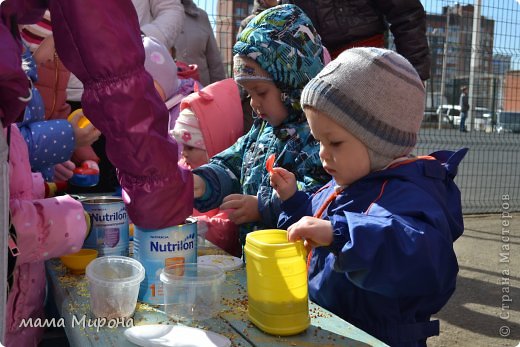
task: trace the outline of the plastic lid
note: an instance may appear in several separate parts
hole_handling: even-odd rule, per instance
[[[131,342],[140,346],[160,346],[173,347],[177,346],[210,347],[227,347],[231,346],[231,341],[226,337],[217,333],[196,328],[178,325],[162,325],[157,324],[153,325],[148,325],[136,326],[126,329],[124,333],[127,339]]]
[[[185,263],[183,264],[178,264],[170,265],[164,268],[160,276],[160,280],[164,283],[169,284],[177,284],[188,283],[202,285],[206,285],[209,283],[217,283],[225,281],[225,275],[222,269],[214,265],[193,263]]]
[[[199,264],[213,265],[218,267],[224,271],[230,271],[235,270],[243,266],[244,262],[240,258],[232,256],[226,255],[206,255],[202,256],[199,256],[197,260]]]

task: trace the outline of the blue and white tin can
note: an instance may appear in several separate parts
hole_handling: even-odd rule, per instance
[[[128,217],[124,203],[121,198],[110,196],[101,196],[99,197],[85,198],[80,200],[85,210],[90,216],[92,225],[91,230],[83,246],[84,248],[97,249],[99,257],[108,255],[129,256],[129,232]]]
[[[138,299],[144,302],[156,305],[164,305],[163,282],[159,279],[163,268],[169,265],[197,262],[197,221],[193,218],[186,219],[186,224],[159,229],[146,229],[140,228],[136,225],[134,229],[133,250],[133,257],[141,263],[145,269],[145,278],[140,284]]]

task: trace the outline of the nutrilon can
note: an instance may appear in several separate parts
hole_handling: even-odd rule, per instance
[[[110,196],[100,196],[102,197],[85,198],[80,200],[85,210],[90,215],[92,227],[90,232],[84,243],[83,248],[97,249],[99,256],[113,255],[124,256],[129,256],[129,232],[128,217],[124,203],[121,198]]]
[[[144,302],[157,305],[164,305],[163,283],[160,279],[160,275],[164,267],[174,264],[197,263],[197,221],[193,218],[188,218],[185,224],[159,229],[146,229],[140,228],[136,225],[134,229],[133,248],[133,257],[141,263],[145,269],[145,278],[140,284],[138,299]]]

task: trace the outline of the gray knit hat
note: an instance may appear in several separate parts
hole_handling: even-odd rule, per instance
[[[353,48],[345,51],[329,64],[305,86],[301,98],[302,107],[309,106],[321,111],[350,132],[367,146],[370,158],[372,171],[383,168],[395,158],[408,155],[414,149],[423,116],[425,103],[425,90],[421,80],[414,68],[404,57],[390,50],[375,48]]]

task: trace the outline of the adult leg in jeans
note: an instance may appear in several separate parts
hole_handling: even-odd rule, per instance
[[[460,126],[460,130],[461,132],[465,132],[467,131],[465,125],[466,120],[467,116],[467,112],[461,112],[460,115],[461,115]]]

